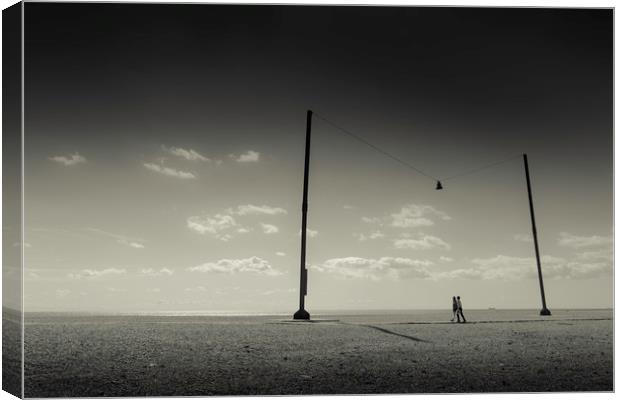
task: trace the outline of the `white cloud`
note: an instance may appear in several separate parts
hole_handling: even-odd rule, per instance
[[[229,234],[222,234],[224,235],[220,235],[216,237],[222,241],[227,242],[233,238],[233,236]]]
[[[205,292],[208,290],[204,287],[202,286],[199,286],[195,287],[190,287],[183,289],[187,292]]]
[[[261,223],[261,226],[265,234],[274,234],[278,232],[279,232],[279,230],[277,226],[269,224]]]
[[[387,224],[393,227],[400,228],[412,228],[424,226],[431,226],[435,224],[434,219],[438,218],[442,220],[449,220],[452,218],[444,212],[440,211],[429,205],[423,205],[409,204],[404,206],[403,206],[399,212],[386,217],[371,217],[365,216],[361,218],[362,222],[370,224],[377,224],[381,226]]]
[[[533,242],[532,236],[528,234],[516,234],[512,236],[515,241],[526,242]]]
[[[187,219],[187,227],[196,232],[203,234],[210,234],[223,241],[229,241],[233,236],[225,232],[237,227],[239,226],[232,216],[223,214],[217,214],[214,216],[192,216]]]
[[[440,256],[440,261],[445,262],[453,262],[454,260],[453,258],[445,256]]]
[[[605,245],[609,245],[613,243],[613,238],[610,236],[600,236],[596,235],[592,236],[579,236],[575,235],[565,232],[561,232],[557,243],[561,246],[570,247],[575,249],[587,247],[593,247]]]
[[[599,250],[582,252],[576,254],[577,258],[581,260],[585,260],[589,261],[594,260],[604,260],[609,262],[613,261],[613,255],[612,248],[611,247]]]
[[[270,215],[287,214],[287,210],[279,207],[273,207],[265,205],[260,206],[248,204],[249,205],[242,205],[238,206],[235,210],[231,209],[226,210],[230,213],[242,216],[249,215]]]
[[[38,279],[42,277],[37,273],[34,271],[29,271],[26,276],[26,278],[33,280],[37,280]]]
[[[371,240],[375,239],[384,238],[386,235],[383,233],[379,231],[374,231],[368,236]]]
[[[385,237],[386,236],[383,232],[379,231],[374,231],[367,235],[362,233],[354,234],[354,236],[358,238],[359,241],[363,241],[380,239]]]
[[[56,296],[59,297],[65,297],[71,293],[71,291],[67,289],[57,289],[55,292]]]
[[[297,292],[298,289],[288,288],[290,289],[276,289],[264,291],[260,292],[259,294],[263,296],[271,296],[271,295],[284,293],[285,294],[289,293],[293,293]]]
[[[506,280],[530,278],[537,278],[537,270],[535,258],[524,258],[499,255],[495,257],[486,259],[475,258],[471,261],[474,265],[473,270],[483,279],[499,279]],[[554,263],[561,261],[560,259],[544,257],[545,264]]]
[[[232,240],[234,232],[243,234],[251,231],[250,227],[242,226],[235,220],[235,216],[262,215],[270,215],[287,214],[286,209],[264,205],[253,205],[250,204],[237,206],[235,209],[231,208],[226,209],[224,213],[211,216],[192,216],[187,219],[187,227],[201,234],[209,234],[223,241]],[[261,226],[264,232],[269,234],[278,232],[279,229],[274,225],[262,223]]]
[[[141,274],[147,276],[153,277],[166,276],[171,276],[174,272],[173,270],[166,268],[161,268],[160,270],[156,270],[152,268],[145,268],[141,270]]]
[[[236,154],[231,154],[228,156],[238,162],[243,163],[254,162],[258,162],[260,158],[260,153],[252,150],[248,150],[247,152],[238,156],[234,155]]]
[[[205,157],[192,149],[187,150],[182,148],[172,147],[168,148],[168,147],[162,145],[162,149],[167,152],[178,157],[180,157],[190,161],[201,161],[206,162],[211,161],[209,158]]]
[[[66,166],[72,166],[80,163],[84,163],[87,161],[85,157],[81,156],[80,154],[76,152],[68,157],[64,156],[55,156],[49,157],[49,159],[55,162],[62,164]]]
[[[343,204],[343,209],[348,210],[353,210],[359,208],[353,205],[345,204],[344,206]]]
[[[379,259],[370,259],[358,257],[347,257],[330,259],[319,265],[313,265],[310,267],[318,271],[337,274],[349,278],[361,278],[365,279],[378,280],[386,278],[395,279],[411,278],[414,279],[428,279],[433,277],[427,267],[434,264],[427,260],[417,260],[406,258],[383,257]]]
[[[145,290],[149,293],[160,293],[161,291],[161,289],[159,288],[148,288]]]
[[[307,237],[311,238],[315,238],[320,233],[316,230],[313,230],[308,228],[307,227],[306,232]],[[301,236],[301,231],[302,230],[298,231],[298,236]]]
[[[483,272],[476,268],[462,268],[446,272],[442,272],[434,275],[434,279],[439,279],[437,280],[446,279],[494,279],[492,278],[483,277]]]
[[[416,250],[420,250],[436,248],[442,248],[448,250],[452,247],[449,244],[437,237],[429,235],[420,235],[419,239],[413,239],[409,238],[405,239],[394,239],[394,247],[398,249],[404,249],[408,248]]]
[[[194,179],[197,177],[191,172],[182,171],[152,163],[144,163],[143,166],[150,170],[164,175],[178,178],[183,179]]]
[[[74,273],[69,273],[68,276],[71,279],[92,279],[99,278],[112,275],[119,275],[126,274],[126,269],[108,268],[101,270],[88,269],[84,269],[78,272]]]
[[[435,279],[467,279],[500,280],[509,281],[527,279],[537,279],[537,265],[534,257],[521,258],[502,255],[486,259],[475,259],[471,260],[472,267],[435,274]],[[611,265],[610,261],[586,262],[577,262],[551,256],[542,256],[541,261],[541,266],[544,278],[553,279],[584,279],[595,278],[611,274]]]
[[[412,228],[424,226],[431,226],[435,223],[430,219],[422,217],[405,217],[400,213],[398,214],[393,214],[393,218],[391,226],[395,227],[404,228]]]
[[[197,266],[188,268],[189,271],[196,272],[207,272],[230,273],[241,273],[245,272],[268,275],[272,276],[281,274],[282,273],[276,270],[265,260],[255,256],[244,259],[222,259],[216,262],[210,262]]]
[[[282,252],[277,252],[275,253],[277,256],[281,256],[282,257],[286,255],[286,253]]]
[[[86,228],[86,231],[109,237],[116,239],[117,243],[134,248],[138,249],[142,249],[146,246],[143,245],[144,240],[135,238],[131,238],[126,236],[105,231],[100,229],[94,228]]]
[[[391,215],[391,226],[402,228],[409,228],[434,225],[434,221],[429,217],[437,217],[443,220],[449,220],[452,218],[444,212],[437,210],[433,207],[428,205],[422,205],[410,204],[401,208],[400,212]]]

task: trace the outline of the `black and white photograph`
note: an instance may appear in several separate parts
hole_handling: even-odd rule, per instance
[[[344,395],[614,392],[614,7],[511,7],[354,4],[252,4],[25,1],[3,9],[3,182],[2,389],[20,398],[203,396]]]

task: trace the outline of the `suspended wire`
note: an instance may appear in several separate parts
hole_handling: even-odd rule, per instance
[[[523,156],[520,154],[516,154],[504,159],[453,175],[441,179],[433,176],[397,157],[373,144],[359,136],[333,122],[325,117],[313,111],[313,115],[314,115],[338,130],[352,137],[384,155],[430,179],[438,182],[438,188],[441,188],[440,181],[445,181],[477,173],[483,170],[491,168],[510,161],[517,157]]]
[[[363,143],[397,162],[405,166],[434,181],[438,181],[438,179],[430,175],[418,168],[395,156],[373,144],[364,139],[357,135],[343,128],[335,123],[320,115],[315,112],[313,114],[333,127]]]
[[[454,178],[461,177],[468,175],[474,174],[486,169],[505,163],[514,159],[514,158],[522,156],[522,154],[517,154],[509,157],[505,159],[498,161],[479,167],[460,173],[441,179],[441,181],[445,181],[450,180]]]

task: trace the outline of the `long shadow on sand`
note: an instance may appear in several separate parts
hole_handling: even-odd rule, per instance
[[[411,336],[395,332],[378,326],[366,324],[350,323],[346,322],[342,322],[338,320],[308,320],[301,322],[297,321],[283,320],[285,321],[269,322],[267,323],[284,324],[289,324],[322,323],[326,323],[340,325],[346,325],[351,326],[364,327],[372,329],[388,334],[400,337],[414,341],[418,342],[427,343],[433,343],[430,341]]]
[[[384,333],[404,338],[414,341],[419,342],[427,343],[431,343],[432,342],[426,340],[407,335],[399,333],[380,327],[372,325],[360,324],[353,324],[341,323],[341,324],[358,326],[365,327],[377,330]]]

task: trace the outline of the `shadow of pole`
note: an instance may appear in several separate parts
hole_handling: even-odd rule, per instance
[[[340,323],[346,325],[351,325],[369,328],[372,329],[388,334],[408,339],[417,342],[427,343],[431,343],[433,342],[429,341],[411,336],[399,333],[380,327],[372,325],[360,324],[356,324]]]

